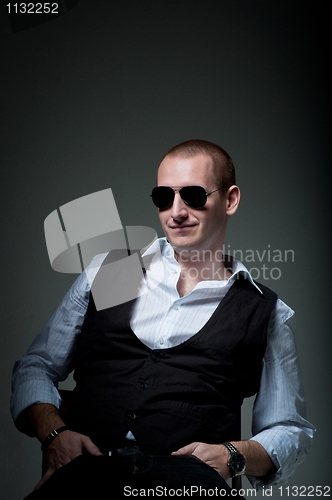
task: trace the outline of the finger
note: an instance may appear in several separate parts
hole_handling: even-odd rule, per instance
[[[176,451],[172,452],[171,455],[189,455],[193,454],[193,453],[199,444],[200,443],[195,442],[181,448]]]
[[[55,469],[53,468],[49,468],[45,473],[37,484],[34,489],[35,490],[39,489],[50,477],[55,471]]]

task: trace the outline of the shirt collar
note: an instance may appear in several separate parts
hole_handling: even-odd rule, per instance
[[[233,280],[233,281],[240,275],[244,276],[261,294],[263,294],[262,290],[259,287],[255,282],[247,268],[241,262],[237,260],[232,258],[231,256],[226,256],[229,258],[231,262],[233,273],[229,280]]]
[[[174,250],[170,243],[167,241],[166,237],[156,239],[144,253],[144,257],[158,253],[162,252],[161,253],[168,261],[175,260],[174,254]],[[231,264],[232,272],[232,276],[228,279],[228,283],[232,283],[241,275],[250,282],[250,284],[256,288],[262,295],[263,293],[259,286],[255,282],[249,272],[247,268],[239,261],[230,256],[226,256]]]

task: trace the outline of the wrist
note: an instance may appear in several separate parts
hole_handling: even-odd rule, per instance
[[[32,406],[28,409],[28,413],[29,419],[35,430],[35,434],[41,443],[43,443],[49,434],[55,429],[65,426],[64,422],[60,416],[58,411],[56,407],[50,404],[46,403],[40,403]]]

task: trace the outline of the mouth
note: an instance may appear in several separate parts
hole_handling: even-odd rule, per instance
[[[181,232],[185,232],[189,231],[197,225],[194,224],[183,224],[185,225],[175,226],[169,226],[172,231],[176,233]]]

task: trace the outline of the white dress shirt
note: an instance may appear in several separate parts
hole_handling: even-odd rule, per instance
[[[304,398],[294,337],[294,312],[279,298],[269,320],[267,348],[264,357],[260,389],[254,405],[252,425],[253,439],[263,446],[278,469],[276,474],[268,478],[249,478],[255,487],[271,484],[280,484],[286,481],[308,454],[315,429],[305,418],[306,414]],[[177,282],[180,275],[180,266],[175,258],[173,247],[163,238],[156,241],[145,254],[156,254],[142,282],[140,293],[132,313],[131,326],[137,337],[151,349],[165,349],[178,345],[197,333],[209,319],[240,273],[244,275],[254,287],[261,291],[252,279],[246,267],[235,259],[232,264],[233,274],[228,280],[200,281],[189,294],[180,297],[177,290]],[[61,401],[57,389],[58,382],[64,380],[73,369],[73,357],[87,308],[92,282],[107,254],[95,256],[89,266],[77,279],[58,306],[55,312],[36,338],[25,355],[15,363],[13,378],[13,393],[11,401],[12,414],[15,421],[25,408],[35,403],[49,403],[59,408]]]

